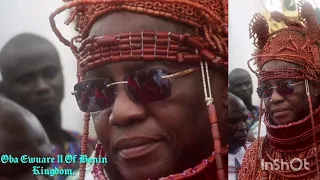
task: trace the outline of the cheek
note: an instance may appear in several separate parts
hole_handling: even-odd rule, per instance
[[[193,89],[184,89],[177,87],[172,86],[172,95],[168,99],[152,104],[147,107],[148,111],[153,114],[149,114],[154,117],[162,130],[163,128],[171,138],[173,142],[174,146],[180,149],[186,146],[191,143],[197,142],[198,138],[201,137],[208,132],[208,123],[204,100],[203,90],[201,88]],[[192,86],[184,86],[187,87],[202,87],[194,85]]]
[[[50,80],[52,85],[56,91],[60,92],[59,93],[63,92],[64,88],[63,90],[64,86],[64,81],[63,76],[60,72],[57,76],[54,76],[56,77]]]
[[[9,92],[13,94],[15,96],[21,96],[29,94],[31,92],[32,92],[33,89],[29,87],[31,86],[27,85],[22,85],[17,83],[15,84],[14,84],[10,87],[13,87],[9,89]],[[23,98],[28,98],[28,96],[27,96]]]
[[[304,93],[297,93],[296,96],[289,97],[288,99],[288,103],[289,103],[291,107],[293,107],[295,114],[297,114],[297,116],[301,116],[302,119],[302,116],[306,116],[309,112],[309,107],[307,95]]]
[[[266,111],[270,112],[270,99],[261,99],[262,102],[263,100],[264,106],[265,104]]]
[[[110,132],[111,128],[111,126],[109,123],[109,119],[110,113],[105,110],[105,111],[98,112],[94,113],[92,113],[91,112],[94,125],[95,130],[98,138],[101,142],[104,145],[108,145]]]

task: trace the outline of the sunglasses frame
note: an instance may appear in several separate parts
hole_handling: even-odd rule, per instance
[[[161,76],[162,79],[169,79],[167,80],[174,78],[182,76],[200,70],[200,68],[190,68],[188,69],[171,74],[165,75],[166,76]],[[128,84],[128,81],[120,81],[111,83],[105,85],[106,88],[119,84]],[[98,78],[94,79],[90,79],[77,83],[74,87],[75,90],[77,86],[85,82],[88,82],[94,80],[99,80],[97,79],[108,81],[108,79],[102,78]],[[71,92],[72,95],[78,95],[76,94],[80,92],[80,90],[75,91]],[[165,70],[161,68],[153,68],[146,70],[141,70],[144,71],[149,71],[153,69],[160,69]],[[136,71],[132,73],[142,72],[140,71]],[[103,91],[104,96],[106,96],[104,92]],[[80,106],[79,108],[81,109]],[[79,107],[79,104],[78,105]]]
[[[277,89],[278,89],[279,85],[275,85],[277,86],[272,86],[267,88],[267,90],[273,89],[271,90],[275,89],[279,95],[280,94],[282,96],[286,96],[284,95],[283,95],[280,93],[279,93]],[[259,98],[263,99],[267,99],[271,98],[272,94],[271,95],[270,97],[261,97],[259,96],[259,92],[258,92],[261,87],[258,87],[256,91],[259,97]],[[293,83],[287,82],[291,84],[289,85],[293,87],[295,86],[303,83],[305,81],[300,81],[302,82]],[[290,93],[286,95],[288,95],[292,93]]]

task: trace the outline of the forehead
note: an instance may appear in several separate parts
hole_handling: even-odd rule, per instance
[[[104,16],[97,21],[93,25],[90,32],[90,36],[94,35],[97,36],[115,35],[124,33],[135,32],[139,32],[143,30],[147,31],[168,32],[183,34],[187,33],[193,35],[195,31],[195,29],[185,24],[173,21],[158,17],[155,17],[143,14],[123,11],[115,12]],[[157,64],[162,64],[173,67],[184,67],[185,63],[180,64],[174,63],[170,63],[163,61],[159,62],[159,61],[149,63],[145,61],[138,61],[132,62],[129,61],[125,62],[109,63],[105,65],[98,68],[95,68],[86,73],[86,78],[90,77],[93,74],[113,74],[116,72],[124,71],[124,72],[142,68],[150,66]]]
[[[182,23],[176,22],[162,18],[158,17],[157,18],[152,16],[143,14],[123,11],[115,12],[111,14],[104,16],[94,23],[93,27],[91,28],[90,35],[102,36],[105,35],[113,35],[132,32],[138,32],[142,30],[147,31],[170,32],[183,34],[185,33],[194,34],[195,29],[189,26]]]
[[[268,70],[284,68],[300,68],[302,67],[296,64],[274,59],[276,60],[272,60],[264,64],[262,68],[264,70]],[[275,85],[279,83],[288,80],[286,79],[269,79],[271,80],[266,80],[259,83],[264,84],[273,84]]]
[[[167,70],[176,72],[177,71],[181,71],[186,69],[195,67],[197,65],[193,63],[183,63],[167,61],[154,61],[150,62],[141,60],[142,61],[128,61],[109,63],[106,64],[95,68],[88,71],[85,75],[85,79],[100,78],[110,78],[114,80],[117,78],[115,77],[121,77],[125,75],[129,72],[137,71],[152,68],[162,68],[167,69]]]
[[[30,44],[30,47],[26,48],[19,48],[11,47],[4,52],[1,61],[1,69],[4,73],[9,74],[13,78],[21,76],[25,74],[36,72],[45,68],[50,67],[59,67],[61,66],[59,57],[57,52],[51,45],[47,44],[43,44]],[[8,76],[7,74],[3,76]]]
[[[233,73],[229,75],[229,83],[232,84],[240,84],[246,82],[251,82],[251,77],[249,73],[241,71],[237,72],[239,73]]]
[[[279,60],[274,59],[276,60],[271,60],[263,65],[262,69],[264,70],[267,69],[272,69],[287,68],[302,68],[299,65],[292,63]]]

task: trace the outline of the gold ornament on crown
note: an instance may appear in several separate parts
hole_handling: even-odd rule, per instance
[[[295,2],[295,0],[281,0],[281,13],[282,13],[291,20],[297,21],[298,19],[298,13],[297,8],[294,8],[294,10],[292,10],[286,7],[285,4],[286,3],[288,3],[297,7],[297,5],[298,1]],[[272,32],[273,32],[286,27],[284,23],[282,22],[280,23],[273,20],[270,15],[270,11],[266,8],[264,8],[262,13],[261,13],[266,19],[269,25],[269,31]],[[266,0],[263,2],[272,1],[270,0]]]

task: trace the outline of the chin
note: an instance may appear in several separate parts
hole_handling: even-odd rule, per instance
[[[286,125],[291,123],[295,121],[291,120],[294,119],[290,116],[284,116],[286,117],[278,118],[274,118],[273,120],[273,124],[276,125]]]
[[[135,157],[125,157],[118,152],[115,152],[114,156],[116,166],[120,173],[122,177],[126,180],[137,180],[156,179],[173,174],[175,169],[176,163],[175,159],[173,157],[172,150],[168,149],[167,145],[161,144],[156,149],[146,153],[140,155]]]
[[[174,173],[173,171],[174,167],[173,168],[173,163],[167,163],[159,161],[155,161],[144,165],[136,166],[135,167],[131,166],[121,165],[119,163],[118,169],[124,180],[138,180],[155,179],[159,179],[159,178],[167,176]]]

